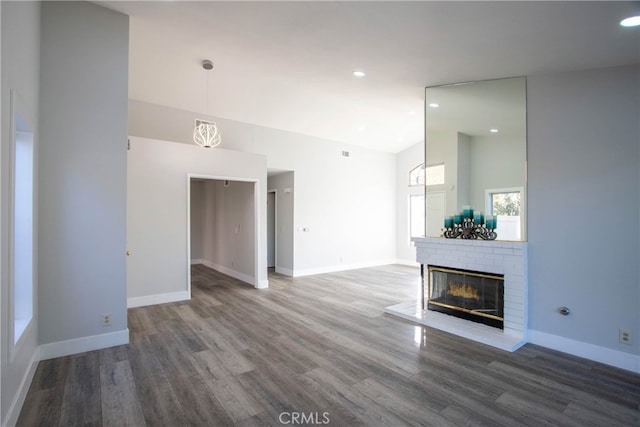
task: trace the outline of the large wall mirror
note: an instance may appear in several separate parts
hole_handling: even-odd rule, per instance
[[[466,206],[497,217],[497,240],[526,241],[526,77],[511,78],[449,85],[425,88],[425,169],[441,170],[444,166],[444,179],[430,180],[426,174],[426,234],[430,237],[441,237],[445,217],[454,215]]]

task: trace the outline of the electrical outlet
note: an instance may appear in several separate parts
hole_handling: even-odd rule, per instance
[[[632,343],[632,339],[630,331],[622,329],[619,329],[619,342],[623,344],[631,345]]]
[[[105,326],[110,326],[111,324],[111,314],[109,313],[107,313],[102,315],[102,325]]]

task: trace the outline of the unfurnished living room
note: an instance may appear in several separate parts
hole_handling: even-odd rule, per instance
[[[640,1],[467,1],[0,1],[0,261],[0,426],[278,426],[285,425],[386,426],[551,425],[640,426]]]

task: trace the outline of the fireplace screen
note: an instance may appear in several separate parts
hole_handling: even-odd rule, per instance
[[[458,270],[434,266],[428,266],[428,309],[441,312],[502,329],[504,314],[504,276],[465,270]]]

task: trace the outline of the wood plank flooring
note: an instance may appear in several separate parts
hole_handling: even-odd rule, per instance
[[[192,267],[192,301],[129,309],[130,345],[123,346],[40,362],[18,422],[19,426],[249,426],[326,424],[336,426],[451,426],[474,425],[497,426],[640,426],[640,375],[531,345],[509,353],[425,327],[420,327],[383,314],[383,307],[415,298],[419,291],[419,273],[414,267],[388,266],[298,278],[269,274],[270,289],[258,290],[200,265]]]

